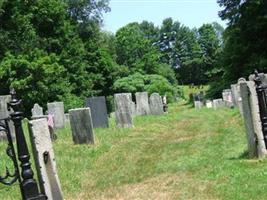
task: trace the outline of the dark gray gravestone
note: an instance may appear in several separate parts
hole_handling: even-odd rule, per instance
[[[80,108],[78,109],[73,109],[69,110],[70,118],[70,123],[72,132],[73,140],[75,144],[81,144],[85,143],[94,144],[94,136],[92,120],[91,115],[90,108]]]
[[[90,107],[92,119],[94,129],[95,128],[99,128],[99,127],[103,128],[107,128],[108,126],[108,117],[106,104],[106,100],[104,96],[99,96],[101,97],[95,97],[87,98],[86,101],[86,107]]]

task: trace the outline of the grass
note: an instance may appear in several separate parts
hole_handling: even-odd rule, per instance
[[[97,143],[93,146],[87,145],[73,145],[71,134],[69,127],[58,132],[58,140],[53,144],[56,156],[57,167],[65,199],[94,199],[98,200],[105,199],[115,200],[120,199],[160,199],[201,199],[225,199],[229,200],[244,199],[266,199],[267,193],[267,160],[262,161],[247,159],[246,154],[246,140],[243,122],[237,110],[221,109],[216,111],[207,109],[196,110],[185,104],[172,104],[169,110],[169,114],[161,116],[147,116],[134,118],[135,127],[131,129],[116,129],[114,120],[110,120],[110,129],[95,129]],[[18,186],[9,187],[0,185],[0,199],[20,199]]]

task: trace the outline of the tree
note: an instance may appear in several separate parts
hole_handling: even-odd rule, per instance
[[[267,52],[266,48],[267,44],[267,24],[266,20],[267,10],[267,2],[260,0],[249,1],[245,0],[241,1],[241,0],[236,1],[230,0],[221,0],[217,2],[225,8],[220,12],[221,18],[227,20],[229,25],[226,29],[224,37],[225,42],[225,46],[223,56],[224,80],[230,83],[236,82],[239,77],[246,77],[253,72],[255,68],[263,72],[267,72]]]

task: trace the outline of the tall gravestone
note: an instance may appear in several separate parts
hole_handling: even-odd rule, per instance
[[[163,104],[161,96],[157,93],[152,93],[149,100],[150,109],[150,113],[153,115],[159,115],[164,114],[163,108]]]
[[[87,98],[86,101],[86,107],[89,107],[91,111],[91,114],[93,123],[93,127],[96,128],[107,128],[108,126],[108,116],[107,111],[106,100],[104,96],[99,96],[101,97],[95,97]]]
[[[150,114],[150,109],[148,99],[148,93],[146,92],[137,92],[136,94],[135,92],[136,102],[136,114],[139,115],[146,115]]]
[[[9,95],[2,95],[4,96],[0,96],[0,119],[4,119],[8,117],[9,117],[10,111],[8,111],[7,102],[8,104],[11,100],[11,96]],[[13,122],[10,120],[8,124],[9,126],[9,127],[12,137],[15,137],[15,130]],[[0,140],[5,139],[6,139],[6,135],[5,134],[0,132]]]
[[[80,108],[76,109],[73,109],[69,110],[70,118],[70,123],[72,132],[73,140],[75,144],[83,144],[85,143],[90,144],[94,144],[94,135],[92,119],[91,115],[90,108]]]
[[[49,114],[53,115],[54,119],[54,125],[56,129],[60,129],[65,127],[65,121],[64,106],[63,102],[54,102],[52,103],[48,103],[47,106],[48,110],[48,114]]]
[[[133,112],[132,108],[133,106],[130,93],[121,93],[119,94],[115,94],[114,97],[115,115],[115,119],[117,127],[122,128],[128,128],[133,127],[133,116],[132,112]]]
[[[63,200],[63,196],[56,168],[55,156],[54,153],[51,140],[46,117],[41,119],[31,120],[28,125],[33,152],[38,178],[40,182],[40,189],[42,193],[46,195],[49,200]]]
[[[255,82],[253,81],[248,81],[240,83],[240,89],[242,100],[243,112],[243,116],[245,124],[246,129],[246,133],[248,144],[248,150],[250,157],[252,157],[256,156],[259,158],[264,158],[267,154],[266,147],[263,134],[261,121],[260,116],[258,97],[256,91]]]
[[[240,78],[238,79],[237,90],[238,97],[237,101],[238,107],[241,115],[243,115],[243,111],[242,100],[240,88],[240,84],[246,82],[246,79],[244,78]]]
[[[234,106],[237,106],[238,108],[238,97],[239,99],[238,90],[238,84],[233,84],[231,85],[231,89],[233,100]]]

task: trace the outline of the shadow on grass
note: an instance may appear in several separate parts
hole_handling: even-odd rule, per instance
[[[249,156],[249,152],[247,150],[242,153],[237,157],[232,157],[228,159],[230,160],[244,160],[253,159]]]

